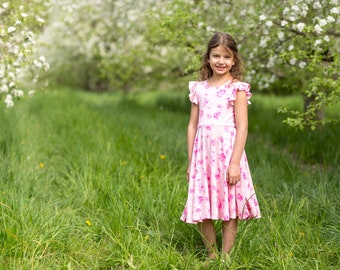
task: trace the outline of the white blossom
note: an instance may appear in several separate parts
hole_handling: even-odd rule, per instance
[[[7,108],[9,108],[13,107],[14,103],[12,99],[12,96],[9,94],[7,94],[5,99],[4,101],[6,104]]]
[[[259,46],[263,48],[266,48],[267,46],[267,41],[268,41],[266,37],[261,37],[261,40]]]
[[[6,2],[2,4],[2,6],[5,10],[6,9],[9,7],[9,3]]]
[[[329,11],[334,14],[339,14],[340,12],[340,8],[336,7],[334,7]]]
[[[323,30],[319,24],[316,24],[314,27],[314,29],[319,35]]]
[[[291,58],[293,59],[290,59],[289,63],[292,65],[295,65],[297,60],[296,58]]]
[[[272,21],[268,21],[264,24],[268,27],[271,27],[273,25]]]
[[[323,41],[319,39],[314,42],[314,47],[318,47],[322,42]]]
[[[21,90],[16,89],[12,91],[13,95],[16,97],[20,98],[24,96],[24,92]]]
[[[300,22],[300,24],[299,22],[296,26],[297,28],[301,33],[303,31],[305,27],[305,23]]]
[[[286,15],[290,12],[290,9],[287,7],[285,7],[283,11],[283,14]]]
[[[29,15],[26,13],[22,13],[20,14],[22,18],[25,18]]]
[[[9,89],[7,85],[5,84],[3,84],[0,88],[0,93],[8,93]]]
[[[46,21],[44,19],[40,17],[36,17],[36,19],[39,23],[43,23]]]
[[[294,50],[294,45],[290,45],[288,48],[289,52],[290,51]]]
[[[324,37],[324,41],[329,42],[330,40],[329,36],[327,35],[325,36]]]
[[[289,23],[285,20],[282,20],[281,23],[282,28],[283,27],[287,25]]]
[[[315,1],[313,4],[313,8],[315,9],[319,9],[322,8],[322,7],[319,1]]]
[[[332,23],[336,21],[335,20],[334,17],[333,17],[329,15],[328,17],[327,15],[327,21],[328,23]]]
[[[281,40],[283,40],[285,35],[284,32],[280,31],[278,34],[278,38]]]
[[[9,34],[15,32],[16,30],[17,29],[13,26],[9,26],[11,27],[8,27],[7,31]]]
[[[259,20],[262,21],[266,20],[267,18],[267,16],[265,15],[260,15]]]
[[[307,63],[303,61],[299,63],[299,67],[302,69],[304,69],[307,64]]]
[[[324,26],[327,25],[327,20],[326,19],[322,19],[318,21],[320,22],[319,23],[322,28]]]
[[[292,11],[298,12],[300,9],[297,5],[294,5],[291,7]]]
[[[33,63],[37,68],[41,68],[42,67],[42,63],[40,61],[36,60],[34,60]]]

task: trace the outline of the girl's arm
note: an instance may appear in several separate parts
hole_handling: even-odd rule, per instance
[[[195,136],[196,135],[198,120],[199,110],[199,106],[193,103],[192,102],[191,107],[190,119],[189,121],[187,131],[187,139],[188,159],[187,176],[187,180],[189,180],[190,169],[191,165],[192,154]]]
[[[248,131],[248,104],[247,97],[245,91],[237,91],[236,98],[234,106],[236,127],[236,136],[235,140],[232,154],[229,166],[227,172],[227,179],[231,185],[236,184],[240,179],[240,162],[246,143]]]

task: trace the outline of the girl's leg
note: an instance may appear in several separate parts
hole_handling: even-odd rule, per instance
[[[222,225],[222,254],[226,254],[230,252],[232,248],[236,237],[238,224],[238,220],[236,219],[232,219],[228,221],[224,221]]]
[[[214,225],[212,221],[213,220],[204,220],[203,222],[199,223],[198,224],[198,229],[200,232],[202,236],[203,242],[205,246],[208,251],[208,258],[216,258],[217,253],[216,242],[216,234]]]

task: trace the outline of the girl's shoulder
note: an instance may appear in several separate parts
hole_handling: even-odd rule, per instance
[[[230,85],[233,87],[231,88],[236,88],[238,90],[249,90],[250,88],[250,84],[246,82],[235,79],[233,80],[232,81]]]
[[[207,84],[207,81],[206,80],[204,81],[189,81],[189,90],[192,91],[196,90],[201,87],[204,86],[208,85]]]

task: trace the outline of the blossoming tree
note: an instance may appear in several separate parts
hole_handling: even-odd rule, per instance
[[[0,4],[0,98],[3,99],[7,107],[11,107],[15,104],[13,98],[20,98],[24,96],[24,91],[21,87],[23,82],[22,78],[29,71],[32,75],[32,81],[37,81],[37,75],[36,71],[42,69],[47,69],[49,66],[44,56],[37,56],[35,55],[37,33],[41,30],[45,20],[42,18],[46,15],[45,5],[48,1],[34,1],[34,3],[30,1],[25,2],[13,0]],[[30,94],[33,93],[31,89]]]

